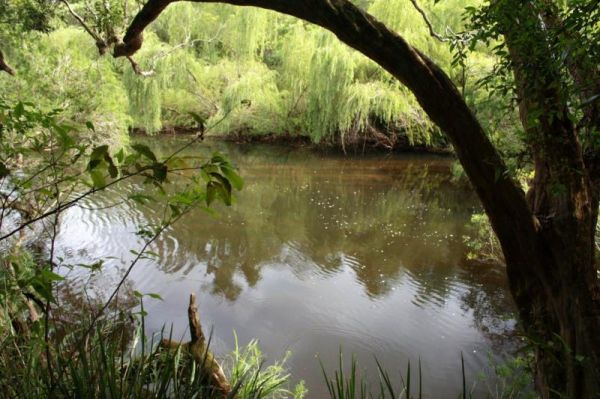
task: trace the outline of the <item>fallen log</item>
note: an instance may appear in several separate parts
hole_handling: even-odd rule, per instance
[[[209,378],[209,382],[217,391],[221,393],[224,399],[230,396],[232,389],[231,385],[213,354],[209,351],[204,333],[203,333],[196,303],[196,296],[192,293],[190,296],[190,300],[188,308],[188,315],[191,339],[189,342],[184,343],[163,339],[159,346],[164,349],[175,350],[181,349],[183,351],[189,353]]]

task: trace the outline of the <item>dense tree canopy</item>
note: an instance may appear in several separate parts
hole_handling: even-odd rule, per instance
[[[525,329],[536,350],[536,386],[542,397],[594,397],[600,390],[600,291],[595,240],[599,200],[600,75],[599,56],[600,11],[595,0],[573,0],[568,2],[497,0],[467,8],[468,22],[445,21],[461,31],[438,32],[417,2],[398,6],[399,2],[331,0],[204,0],[196,3],[224,3],[268,9],[313,23],[333,33],[340,41],[371,59],[359,58],[324,32],[255,8],[241,12],[176,3],[171,0],[150,0],[142,6],[131,4],[94,9],[86,3],[65,4],[64,18],[88,32],[80,36],[62,31],[71,40],[94,40],[98,54],[111,53],[116,60],[102,58],[95,73],[103,80],[99,90],[120,89],[127,93],[129,112],[118,124],[156,131],[163,125],[163,114],[174,109],[171,118],[180,122],[178,110],[193,111],[197,120],[230,116],[223,130],[309,132],[315,141],[339,135],[343,144],[345,136],[367,132],[389,132],[383,142],[391,143],[390,131],[423,132],[408,140],[432,141],[432,124],[446,135],[480,199],[503,249],[511,291]],[[475,85],[467,83],[469,60],[466,54],[487,44],[494,55],[478,56],[493,71]],[[510,167],[515,159],[502,156],[518,154],[520,168],[534,172],[524,189]],[[490,114],[502,109],[511,117],[517,108],[521,129],[509,122],[490,123]],[[478,105],[481,87],[490,95],[492,105],[483,112]],[[123,72],[120,57],[127,58],[132,68]],[[43,74],[36,64],[19,62],[31,69]],[[90,76],[82,74],[79,81],[84,88]],[[24,26],[22,30],[40,30],[42,25]],[[308,40],[295,42],[297,30]],[[405,28],[418,20],[418,31]],[[44,45],[54,46],[60,34]],[[89,101],[104,101],[103,97],[93,96]],[[32,19],[44,19],[45,11]],[[124,108],[117,101],[114,110]],[[510,140],[512,153],[505,148]]]
[[[238,8],[208,4],[177,3],[168,8],[147,31],[144,48],[133,57],[138,72],[151,76],[141,79],[125,60],[113,61],[100,55],[94,42],[108,43],[113,32],[124,32],[124,19],[131,19],[137,3],[113,2],[110,22],[99,18],[105,2],[76,2],[61,5],[52,19],[54,28],[48,36],[34,33],[20,34],[29,50],[22,52],[17,43],[3,45],[9,61],[21,71],[16,79],[4,79],[8,96],[21,98],[33,97],[50,107],[56,105],[66,108],[67,115],[79,120],[83,109],[106,134],[116,130],[125,131],[129,127],[142,129],[151,134],[159,130],[195,124],[188,112],[193,112],[205,118],[208,125],[229,115],[213,132],[223,134],[275,134],[308,135],[314,141],[340,144],[363,143],[364,137],[386,149],[415,144],[443,147],[447,142],[434,127],[409,91],[373,62],[344,46],[329,33],[291,18],[255,8]],[[466,62],[455,62],[449,45],[430,36],[427,26],[416,9],[408,2],[398,1],[368,0],[362,5],[435,58],[460,86],[467,99],[483,117],[489,132],[505,151],[518,152],[519,145],[514,135],[497,134],[516,130],[516,113],[501,109],[501,102],[475,83],[491,69],[493,58],[484,48],[475,49]],[[453,0],[435,6],[435,27],[442,33],[446,26],[458,31],[465,30],[461,15],[465,0]],[[89,92],[92,83],[103,93],[101,101],[84,98],[73,99],[72,92]],[[41,78],[50,74],[61,77],[53,82]],[[126,18],[123,4],[128,4],[129,10]],[[92,34],[85,32],[79,20]],[[43,92],[42,99],[33,94]],[[203,24],[193,23],[202,18]]]

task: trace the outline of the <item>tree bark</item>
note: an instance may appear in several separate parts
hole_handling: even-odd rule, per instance
[[[543,290],[532,290],[527,281],[511,281],[511,290],[529,290],[531,298],[529,303],[517,303],[520,309],[529,308],[529,320],[525,325],[528,335],[539,343],[536,347],[536,385],[543,398],[555,396],[551,389],[562,393],[570,398],[591,397],[600,391],[600,336],[597,332],[600,325],[598,279],[596,270],[594,239],[598,207],[589,173],[585,163],[576,127],[570,118],[567,97],[562,94],[559,67],[546,50],[550,44],[540,21],[539,11],[530,4],[523,6],[517,1],[507,1],[497,12],[506,26],[501,25],[512,62],[518,97],[520,114],[534,159],[535,175],[528,196],[530,207],[540,222],[538,252],[538,258],[545,267],[549,285]]]
[[[511,291],[527,333],[536,343],[537,366],[536,386],[544,398],[562,394],[572,398],[590,398],[600,391],[600,299],[593,241],[598,208],[576,130],[570,119],[563,100],[550,86],[530,86],[525,82],[532,71],[526,70],[532,64],[524,60],[533,54],[510,34],[522,33],[517,23],[506,32],[512,55],[516,61],[515,75],[520,93],[520,110],[524,125],[530,135],[536,173],[532,189],[527,197],[518,184],[511,180],[503,161],[451,80],[432,60],[374,18],[346,0],[224,0],[220,2],[243,6],[255,6],[273,10],[300,18],[330,30],[343,42],[376,62],[410,89],[429,116],[446,134],[481,201],[503,248]],[[114,56],[130,56],[142,46],[144,29],[172,2],[168,0],[150,0],[132,22],[121,44],[115,47]],[[539,124],[531,125],[530,118],[541,109],[553,117],[542,117]],[[521,2],[502,2],[518,9],[523,7]],[[556,196],[555,187],[562,189]]]
[[[4,58],[4,56],[1,50],[0,51],[0,71],[3,71],[9,74],[9,75],[15,75],[15,72],[12,67],[9,66],[6,62]]]

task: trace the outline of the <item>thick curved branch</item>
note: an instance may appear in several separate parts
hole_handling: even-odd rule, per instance
[[[544,265],[537,261],[535,250],[539,245],[537,238],[539,223],[529,207],[523,191],[510,177],[506,166],[480,124],[453,83],[443,70],[425,55],[407,43],[405,39],[347,0],[197,0],[206,3],[225,3],[242,6],[254,6],[272,10],[293,16],[315,24],[332,32],[343,42],[373,60],[401,82],[412,92],[423,109],[448,137],[465,171],[473,185],[483,205],[503,248],[507,264],[507,272],[511,281],[536,281],[543,284],[545,274]],[[121,44],[115,47],[114,56],[131,56],[142,46],[144,29],[157,18],[172,0],[149,0],[133,20]]]
[[[64,4],[71,15],[88,34],[94,39],[100,55],[102,55],[106,53],[111,45],[116,43],[116,38],[110,38],[107,40],[104,39],[88,25],[82,17],[75,11],[67,0],[58,0]],[[128,54],[127,58],[131,65],[134,72],[138,75],[146,77],[154,75],[154,70],[147,71],[143,71],[140,67],[138,63],[134,61],[132,57]],[[104,2],[104,7],[106,12],[109,12],[108,4]],[[89,11],[93,12],[91,7]]]
[[[495,218],[494,224],[502,230],[514,225],[516,220],[529,220],[529,228],[533,228],[533,221],[522,190],[507,176],[505,165],[479,123],[447,75],[437,65],[421,52],[408,44],[403,38],[370,15],[356,7],[349,0],[222,0],[199,0],[206,3],[225,3],[243,6],[254,6],[276,11],[306,20],[333,32],[340,40],[372,59],[408,87],[415,95],[420,104],[430,117],[449,137],[461,162],[479,194],[486,208],[496,215],[504,213],[505,216]],[[150,0],[135,17],[127,31],[122,44],[115,47],[114,57],[132,55],[142,46],[144,30],[173,0]]]
[[[7,64],[4,58],[4,56],[1,50],[0,51],[0,71],[3,71],[13,76],[15,75],[15,73],[14,69]]]

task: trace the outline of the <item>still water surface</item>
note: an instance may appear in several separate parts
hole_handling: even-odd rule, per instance
[[[480,211],[474,192],[451,182],[451,159],[435,156],[352,156],[326,155],[305,150],[270,146],[232,145],[211,141],[189,149],[186,155],[201,156],[217,150],[225,152],[240,168],[246,185],[232,208],[219,207],[217,219],[197,210],[163,234],[152,248],[161,257],[139,263],[130,276],[132,290],[160,294],[164,300],[147,302],[147,328],[154,332],[172,324],[175,337],[186,337],[188,294],[196,292],[205,330],[214,327],[213,350],[222,354],[233,349],[235,331],[242,345],[256,337],[270,362],[292,352],[288,365],[295,380],[306,380],[310,398],[324,397],[324,386],[317,358],[334,370],[341,346],[345,355],[356,354],[360,364],[375,379],[374,356],[392,373],[401,372],[410,359],[414,369],[421,358],[426,395],[432,398],[456,398],[462,387],[460,357],[463,352],[468,379],[473,383],[481,371],[489,371],[490,357],[496,361],[515,350],[516,338],[510,338],[515,324],[510,315],[513,311],[502,267],[468,264],[462,238],[471,215]],[[87,284],[102,289],[114,282],[133,256],[129,251],[141,248],[142,241],[135,235],[136,225],[161,217],[153,208],[126,203],[97,212],[75,207],[64,214],[59,242],[63,255],[79,261],[91,261],[106,255],[116,257],[105,263],[111,277],[94,278]],[[103,207],[117,202],[124,193],[143,192],[143,186],[131,183],[89,200],[86,207]],[[149,140],[156,153],[166,155],[182,144],[177,138]],[[476,397],[483,396],[494,380],[475,386]],[[75,276],[83,283],[85,275]]]

